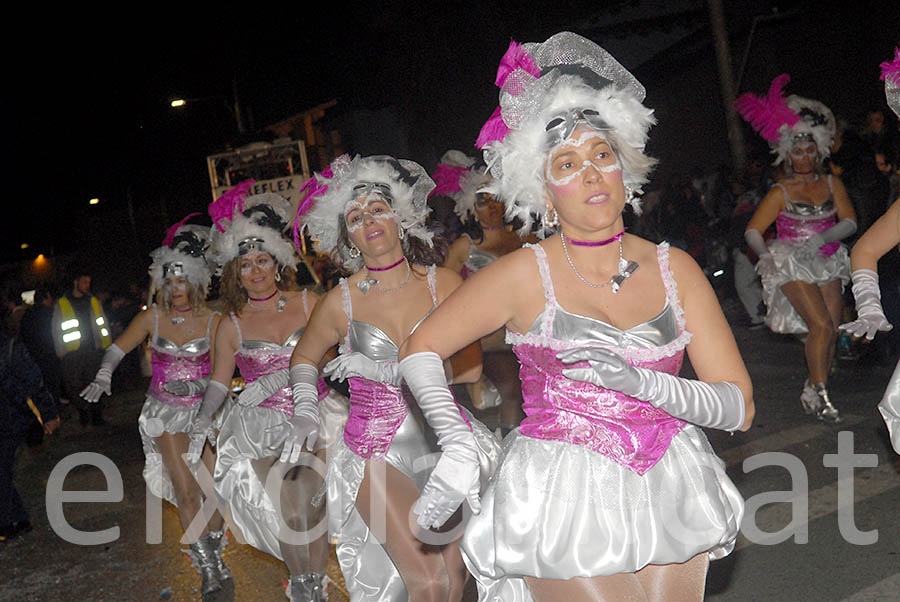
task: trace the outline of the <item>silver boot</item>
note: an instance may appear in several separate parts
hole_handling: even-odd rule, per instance
[[[842,420],[837,409],[832,404],[825,383],[817,383],[813,386],[822,402],[822,407],[817,413],[817,417],[824,422],[834,424],[842,422]]]
[[[805,380],[803,391],[800,398],[802,406],[806,414],[817,414],[823,408],[823,403],[817,392],[808,379]]]
[[[291,577],[289,583],[290,598],[292,602],[325,602],[327,598],[326,586],[327,584],[327,576],[323,573],[307,573],[305,574]]]
[[[232,574],[224,562],[222,555],[227,544],[227,538],[224,537],[225,527],[218,531],[209,530],[208,535],[212,542],[213,548],[217,563],[218,573],[218,578],[220,583],[232,579]]]
[[[201,592],[204,596],[218,590],[222,587],[219,577],[219,571],[215,551],[215,547],[209,533],[207,533],[196,541],[190,544],[192,555],[202,579],[201,588]]]

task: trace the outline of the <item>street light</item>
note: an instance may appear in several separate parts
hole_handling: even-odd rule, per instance
[[[237,77],[232,80],[233,96],[234,100],[232,105],[225,96],[219,95],[194,98],[174,98],[170,100],[170,107],[175,108],[182,108],[192,103],[210,100],[221,100],[234,118],[237,126],[238,131],[242,134],[246,133],[246,129],[243,122],[242,113],[237,92]]]
[[[89,203],[91,205],[95,205],[99,204],[100,201],[99,198],[90,198]]]

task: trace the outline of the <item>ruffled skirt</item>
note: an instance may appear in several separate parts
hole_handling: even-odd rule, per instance
[[[177,507],[174,487],[168,470],[154,440],[165,432],[173,434],[190,432],[192,423],[200,407],[200,403],[186,407],[178,407],[166,404],[148,394],[137,421],[145,455],[145,464],[143,476],[150,492],[159,497],[168,501]],[[218,412],[213,418],[213,426],[220,429],[223,412]]]
[[[809,332],[806,324],[781,291],[781,287],[785,282],[800,281],[823,285],[835,280],[841,280],[842,288],[850,281],[850,258],[846,246],[842,245],[829,258],[817,254],[811,262],[802,262],[797,259],[793,252],[797,245],[778,240],[770,242],[769,247],[778,271],[773,277],[762,280],[764,298],[767,308],[766,323],[773,332],[785,334],[803,334]]]
[[[882,399],[879,404],[878,408],[887,426],[893,448],[896,453],[900,454],[900,363],[899,361],[886,388]]]
[[[370,474],[377,475],[379,470],[378,464],[388,464],[405,475],[421,490],[427,481],[440,453],[431,431],[422,428],[416,413],[412,410],[403,421],[385,456],[366,459],[354,453],[341,438],[329,451],[326,487],[329,534],[337,543],[337,556],[352,602],[404,602],[409,598],[400,575],[375,533],[370,530],[356,508],[357,493],[365,475],[366,463],[370,462]],[[467,412],[479,450],[483,488],[498,464],[500,449],[495,437]]]
[[[477,581],[480,601],[524,602],[532,600],[523,576],[562,580],[634,572],[650,564],[682,563],[705,551],[715,560],[732,552],[744,511],[743,498],[725,473],[724,464],[714,453],[701,429],[688,424],[672,441],[664,457],[642,477],[598,453],[576,445],[530,438],[513,431],[504,441],[503,461],[482,501],[482,512],[470,520],[461,544],[465,564]]]
[[[265,458],[277,458],[281,455],[284,442],[291,429],[287,415],[277,410],[231,404],[225,416],[218,436],[216,465],[213,477],[216,491],[229,506],[233,522],[249,545],[282,560],[279,539],[283,520],[270,499],[251,462]],[[332,390],[327,397],[320,401],[320,440],[326,445],[334,442],[334,433],[342,430],[347,414],[346,398]]]

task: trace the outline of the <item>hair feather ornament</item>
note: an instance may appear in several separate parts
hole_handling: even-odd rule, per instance
[[[885,93],[887,104],[895,114],[900,118],[900,48],[895,48],[895,52],[893,61],[881,63],[881,80],[885,81]]]
[[[350,248],[342,242],[340,236],[348,203],[354,199],[354,187],[359,184],[380,184],[389,186],[391,191],[390,203],[398,223],[405,232],[404,246],[411,236],[432,245],[433,234],[426,226],[426,219],[430,210],[427,204],[428,195],[435,188],[435,183],[420,165],[412,161],[385,156],[356,157],[352,158],[345,154],[335,159],[327,170],[315,175],[318,184],[310,184],[310,192],[304,202],[308,201],[311,205],[304,214],[302,227],[311,236],[318,252],[330,255],[340,266],[352,271],[360,269],[363,264],[362,257],[350,257]]]
[[[830,109],[821,102],[792,94],[783,99],[783,89],[790,80],[789,74],[782,74],[773,80],[767,96],[763,98],[747,93],[736,99],[734,106],[741,114],[760,134],[769,144],[776,158],[773,164],[778,165],[785,161],[798,138],[811,137],[816,143],[819,163],[830,155],[830,150],[836,130],[836,121]]]
[[[443,155],[433,177],[436,183],[436,187],[429,196],[440,195],[447,196],[454,200],[454,212],[464,221],[474,214],[475,203],[478,194],[491,180],[490,174],[485,170],[483,165],[479,168],[475,159],[458,150],[448,150]]]
[[[481,190],[496,195],[505,204],[507,222],[519,217],[523,224],[519,234],[528,234],[536,224],[538,235],[543,237],[555,231],[541,222],[546,206],[545,166],[549,151],[545,149],[548,122],[559,114],[590,109],[609,127],[603,132],[621,162],[624,184],[639,193],[656,161],[644,153],[649,127],[655,123],[652,110],[643,105],[645,90],[633,75],[605,50],[590,40],[570,32],[560,32],[542,43],[512,43],[503,58],[495,81],[500,87],[500,107],[483,127],[476,144],[484,150],[484,159],[494,179]],[[632,206],[639,212],[639,204],[635,201]]]
[[[164,286],[167,275],[183,276],[205,296],[210,283],[212,271],[210,262],[207,257],[210,239],[210,229],[199,225],[185,224],[189,219],[200,214],[192,213],[167,229],[162,245],[150,252],[151,262],[148,272],[151,278],[151,299],[154,292]]]
[[[292,209],[288,200],[275,193],[264,193],[256,195],[246,195],[254,181],[249,180],[228,191],[208,207],[215,226],[212,230],[210,253],[219,271],[231,260],[245,252],[249,244],[258,250],[267,252],[283,267],[295,267],[298,258],[287,233],[292,221]]]

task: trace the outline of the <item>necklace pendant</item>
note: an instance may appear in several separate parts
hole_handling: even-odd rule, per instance
[[[177,316],[175,317],[170,318],[171,323],[175,325],[181,324],[185,321],[185,317]]]
[[[286,297],[282,296],[278,299],[277,306],[277,311],[278,313],[282,313],[284,311],[287,301]]]
[[[368,294],[372,287],[377,285],[378,280],[372,279],[364,279],[357,283],[357,286],[362,293],[364,295]]]
[[[638,269],[639,265],[637,261],[626,261],[623,269],[621,262],[620,265],[620,272],[618,275],[611,277],[611,286],[613,294],[616,294],[619,290],[624,282],[626,280]]]

